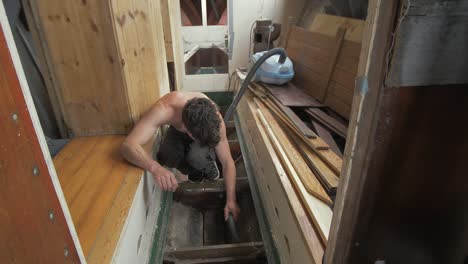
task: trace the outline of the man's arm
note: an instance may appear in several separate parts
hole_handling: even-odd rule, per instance
[[[231,155],[227,138],[226,133],[226,129],[223,121],[222,120],[220,130],[220,141],[216,147],[216,153],[218,158],[222,165],[223,169],[223,174],[225,182],[226,194],[226,205],[224,210],[225,220],[227,220],[230,212],[236,220],[240,210],[237,204],[236,197],[236,171],[235,164]]]
[[[163,190],[174,191],[177,189],[178,185],[174,175],[168,170],[163,167],[157,162],[144,150],[143,145],[148,142],[157,131],[162,124],[165,124],[172,115],[172,109],[164,103],[164,97],[141,118],[121,145],[121,152],[125,159],[131,163],[151,172],[155,178],[157,183]]]

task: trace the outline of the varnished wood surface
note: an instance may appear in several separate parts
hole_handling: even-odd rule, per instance
[[[96,259],[102,261],[111,259],[118,240],[139,182],[143,174],[143,170],[132,166],[124,160],[119,151],[119,147],[125,136],[101,136],[99,137],[88,137],[76,138],[66,145],[54,159],[54,163],[81,243],[83,250],[88,262],[97,263]]]
[[[49,157],[44,144],[42,149],[43,135],[37,134],[38,119],[33,107],[31,95],[22,91],[17,73],[13,62],[20,64],[16,49],[9,50],[7,44],[14,43],[13,37],[7,23],[7,19],[2,10],[0,14],[1,25],[0,33],[0,167],[0,263],[79,263],[80,259],[67,223],[66,217],[58,195],[53,182],[55,176],[48,166]],[[65,248],[68,252],[66,258],[64,254]],[[4,9],[1,2],[0,9]],[[35,166],[38,171],[33,172]],[[23,75],[22,80],[26,82]]]

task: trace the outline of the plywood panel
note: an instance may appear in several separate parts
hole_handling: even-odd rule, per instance
[[[67,209],[60,200],[61,189],[55,190],[53,168],[49,167],[50,157],[46,149],[44,136],[38,132],[42,133],[22,69],[2,3],[0,3],[0,19],[1,23],[0,36],[0,120],[2,120],[2,129],[0,129],[0,247],[0,263],[80,263],[79,254],[67,224],[66,213]]]
[[[40,22],[40,29],[44,36],[44,45],[49,52],[51,62],[49,66],[54,73],[57,94],[63,106],[65,122],[71,132],[75,135],[90,135],[116,133],[126,133],[131,122],[125,89],[120,68],[121,60],[119,62],[108,4],[106,1],[63,1],[59,0],[45,1],[30,0],[33,11]]]
[[[131,115],[133,120],[137,120],[156,100],[169,91],[169,86],[163,28],[160,0],[121,1],[113,0],[109,0],[112,16],[112,22],[115,29],[116,40],[121,62],[123,76],[125,83]]]

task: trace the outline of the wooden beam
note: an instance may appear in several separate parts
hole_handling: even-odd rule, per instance
[[[196,247],[184,248],[180,248],[173,250],[167,251],[164,255],[169,258],[174,258],[179,260],[190,259],[206,259],[213,258],[230,257],[251,255],[260,255],[264,253],[264,248],[262,242],[248,242],[250,243],[229,244],[208,246]]]
[[[314,120],[318,122],[322,125],[325,126],[336,133],[338,135],[344,138],[346,138],[347,130],[348,128],[344,125],[335,119],[319,109],[310,108],[305,110],[307,114],[309,114]]]
[[[334,214],[328,247],[325,259],[327,263],[349,263],[350,252],[356,244],[354,238],[356,227],[363,224],[356,221],[358,212],[369,208],[360,206],[366,199],[362,192],[366,181],[369,164],[367,157],[373,150],[372,146],[376,140],[375,135],[376,125],[373,121],[378,113],[375,110],[382,98],[381,90],[384,77],[384,69],[386,65],[386,58],[391,39],[391,34],[396,18],[397,1],[371,0],[369,5],[359,65],[357,87],[354,92],[352,112],[350,118],[350,125],[345,151],[343,169],[340,179],[340,187],[335,201]]]

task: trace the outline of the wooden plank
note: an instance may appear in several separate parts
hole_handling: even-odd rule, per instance
[[[290,140],[283,130],[269,111],[261,102],[257,101],[258,110],[261,114],[260,119],[262,123],[266,123],[277,138],[280,143],[282,147],[285,151],[294,168],[297,172],[303,184],[309,193],[313,195],[327,204],[332,205],[332,201],[321,185],[314,173],[310,169],[305,162],[303,158],[299,152],[296,147]]]
[[[231,244],[196,247],[179,248],[174,250],[166,251],[165,257],[173,258],[181,260],[188,259],[196,259],[205,258],[203,259],[226,257],[242,256],[255,255],[259,255],[263,253],[264,249],[262,242],[251,242],[247,243]]]
[[[340,122],[336,120],[335,119],[319,109],[309,108],[310,109],[306,109],[306,113],[310,115],[313,119],[319,122],[342,137],[345,138],[347,133],[348,128]]]
[[[120,154],[119,147],[125,136],[103,136],[97,137],[75,138],[53,160],[61,165],[56,168],[74,222],[77,230],[84,253],[88,261],[92,260],[98,262],[103,259],[109,259],[113,254],[122,230],[131,202],[136,191],[137,186],[143,175],[143,171],[127,163]],[[103,234],[101,230],[110,230],[114,234]],[[78,151],[82,149],[88,151]],[[108,219],[111,215],[113,219]],[[97,245],[99,249],[93,247]]]
[[[306,138],[296,130],[292,125],[288,125],[291,131],[298,138],[298,142],[300,141],[306,144],[306,148],[311,148],[310,152],[311,151],[315,152],[336,174],[340,174],[342,164],[342,160],[335,154],[331,151],[329,151],[329,147],[321,138],[317,137],[313,139],[309,138]],[[277,110],[273,104],[267,100],[264,100],[265,103],[273,113],[285,123],[287,124],[287,120],[283,117],[282,118],[279,110]]]
[[[182,90],[183,86],[183,78],[185,70],[184,65],[183,57],[184,51],[182,38],[181,27],[180,1],[172,1],[168,0],[168,7],[170,23],[170,27],[171,33],[174,57],[173,56],[174,61],[175,83],[175,90]]]
[[[23,70],[4,8],[3,3],[0,4],[0,120],[2,120],[0,158],[0,226],[0,231],[2,238],[0,242],[0,263],[77,263],[85,261],[80,246],[62,191],[53,167],[46,143]]]
[[[171,23],[169,9],[169,0],[161,0],[161,9],[162,21],[164,37],[165,46],[165,50],[167,62],[173,62],[174,60],[174,52],[172,40]]]
[[[329,130],[324,127],[319,123],[313,120],[312,121],[311,123],[320,138],[321,138],[329,145],[331,150],[340,157],[342,157],[342,154],[334,139]]]
[[[312,23],[308,29],[313,32],[320,33],[332,37],[336,36],[336,31],[340,28],[346,28],[345,40],[348,40],[354,42],[361,43],[363,34],[365,21],[357,19],[345,17],[331,15],[320,13],[315,16],[315,17]]]
[[[164,40],[163,25],[160,0],[143,0],[141,1],[109,1],[109,7],[117,46],[118,56],[118,60],[123,64],[121,68],[126,92],[131,115],[133,121],[138,120],[143,113],[158,99],[165,94],[169,92],[169,85],[165,47]]]
[[[269,95],[269,99],[275,104],[286,117],[303,135],[309,138],[315,138],[317,137],[315,133],[294,113],[290,108],[285,106],[280,102],[273,96]]]
[[[283,105],[289,107],[322,107],[324,106],[314,98],[310,96],[300,89],[299,89],[291,83],[286,83],[288,84],[277,86],[279,85],[272,85],[263,83],[262,85]]]
[[[402,5],[403,13],[407,13],[397,27],[391,59],[389,74],[386,79],[386,84],[392,87],[434,85],[468,83],[468,77],[464,72],[468,65],[468,57],[459,55],[464,53],[468,42],[468,6],[465,1],[460,0],[452,1],[444,1],[442,5],[439,1],[421,0],[409,1],[405,0]]]
[[[366,210],[370,207],[362,208],[358,204],[366,199],[362,192],[369,165],[366,156],[376,138],[372,136],[376,128],[372,123],[378,113],[374,109],[381,99],[380,91],[383,83],[388,50],[396,20],[396,11],[398,3],[393,1],[374,0],[369,2],[369,13],[366,23],[359,63],[357,87],[354,93],[353,106],[351,114],[347,144],[345,149],[343,169],[340,179],[340,186],[335,200],[334,213],[330,237],[325,259],[327,263],[349,263],[351,246],[355,241],[355,227],[364,224],[357,221],[358,210]]]
[[[295,138],[296,145],[297,145],[299,150],[310,167],[318,177],[324,187],[330,195],[334,196],[336,192],[338,186],[339,180],[338,175],[340,174],[335,171],[316,153],[306,146],[299,143],[299,139]],[[335,153],[330,150],[322,150],[318,153],[324,154],[321,152],[328,152],[333,154],[338,157]]]
[[[258,179],[258,186],[261,192],[262,199],[265,206],[274,236],[273,237],[278,248],[282,262],[287,263],[298,263],[302,262],[315,263],[321,263],[323,252],[323,246],[317,232],[308,218],[304,209],[301,205],[298,197],[293,188],[276,155],[270,155],[270,153],[275,153],[273,148],[263,127],[255,114],[256,109],[256,105],[252,100],[252,94],[247,92],[241,101],[238,109],[239,117],[246,123],[245,127],[241,126],[244,135],[250,135],[244,137],[249,150],[249,155],[252,159],[252,164],[254,164],[255,174]]]
[[[283,147],[278,139],[260,110],[261,109],[257,109],[257,113],[273,145],[277,152],[277,154],[282,162],[285,170],[289,176],[291,181],[300,197],[309,215],[320,234],[322,241],[326,245],[328,237],[332,215],[332,211],[325,203],[306,193],[307,192],[301,178],[297,174]],[[287,140],[285,134],[282,139]],[[281,131],[276,131],[278,136]]]
[[[106,1],[76,1],[68,3],[60,0],[45,1],[30,0],[33,11],[37,13],[51,59],[49,66],[57,79],[56,86],[63,105],[64,116],[66,124],[74,135],[89,135],[119,133],[126,133],[131,122],[131,116],[128,109],[127,97],[121,73],[121,65],[126,62],[119,61],[108,4]]]

